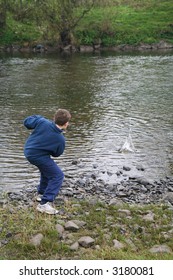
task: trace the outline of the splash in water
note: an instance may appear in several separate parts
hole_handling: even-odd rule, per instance
[[[132,141],[132,136],[131,138],[130,132],[129,134],[121,148],[120,147],[119,152],[134,152],[135,150],[134,145]]]

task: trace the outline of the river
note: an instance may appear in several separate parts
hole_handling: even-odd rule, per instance
[[[131,170],[126,172],[124,176],[131,174],[140,174],[136,167],[141,166],[146,170],[142,173],[149,179],[156,180],[173,174],[173,160],[172,156],[173,148],[173,53],[101,53],[96,54],[38,54],[8,55],[0,54],[0,106],[1,110],[0,121],[0,145],[1,149],[0,158],[0,190],[18,190],[38,183],[39,177],[38,170],[27,162],[23,154],[23,147],[29,132],[23,125],[24,118],[33,114],[41,114],[46,117],[52,119],[57,108],[65,108],[71,111],[72,117],[69,127],[65,135],[66,139],[66,149],[63,155],[56,160],[68,178],[77,178],[92,171],[102,173],[104,179],[114,182],[118,179],[116,173],[127,165]],[[133,153],[119,153],[119,149],[130,132],[135,149]],[[77,160],[77,165],[73,163]]]

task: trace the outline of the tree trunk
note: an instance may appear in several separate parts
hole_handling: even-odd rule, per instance
[[[2,3],[0,3],[0,34],[1,36],[6,26],[6,5],[5,1],[2,1]]]
[[[65,30],[61,31],[60,35],[63,48],[64,47],[65,47],[71,44],[71,39],[70,30],[68,29],[63,29]]]

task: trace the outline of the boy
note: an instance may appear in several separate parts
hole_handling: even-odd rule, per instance
[[[33,131],[28,138],[25,144],[24,150],[24,154],[28,161],[32,164],[38,167],[41,175],[40,178],[40,183],[38,187],[38,193],[39,195],[37,201],[41,200],[36,209],[40,212],[50,214],[57,214],[58,212],[52,205],[52,203],[59,192],[64,178],[64,174],[55,162],[50,156],[58,157],[64,152],[65,146],[65,139],[62,133],[68,126],[71,115],[68,110],[62,109],[58,109],[54,116],[54,121],[49,120],[40,115],[35,115],[27,117],[24,121],[25,127],[29,129],[33,129]]]

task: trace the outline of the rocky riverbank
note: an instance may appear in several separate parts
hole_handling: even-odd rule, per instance
[[[0,52],[11,53],[46,53],[67,52],[73,52],[71,53],[77,52],[84,53],[88,52],[109,51],[113,51],[117,52],[122,51],[166,51],[173,50],[173,44],[163,41],[159,41],[161,42],[151,44],[141,43],[137,45],[130,45],[124,44],[113,46],[107,47],[103,47],[101,43],[100,44],[86,45],[74,46],[76,45],[68,45],[64,47],[60,45],[52,45],[49,43],[37,43],[39,44],[30,43],[26,42],[21,45],[16,44],[4,46],[0,46]]]
[[[143,166],[137,166],[138,170],[141,170],[141,176],[139,175],[128,175],[128,171],[130,173],[130,167],[124,165],[123,168],[114,174],[110,172],[102,172],[95,171],[88,174],[84,174],[79,177],[81,178],[66,178],[64,182],[60,192],[56,200],[56,204],[62,202],[67,199],[71,198],[75,199],[79,201],[86,200],[90,200],[103,202],[109,205],[122,203],[147,205],[148,204],[155,204],[163,202],[167,203],[171,206],[173,206],[173,177],[165,177],[164,179],[156,180],[150,180],[146,178],[142,173],[145,173]],[[27,205],[31,205],[37,191],[36,186],[29,186],[16,192],[8,191],[4,199],[4,204],[7,199],[14,202],[16,201],[19,203]],[[108,179],[113,176],[117,178],[113,183],[109,183]],[[3,199],[1,199],[1,204],[3,203]],[[94,166],[95,170],[98,166]],[[102,178],[103,173],[105,179]],[[78,164],[75,161],[74,164]]]

